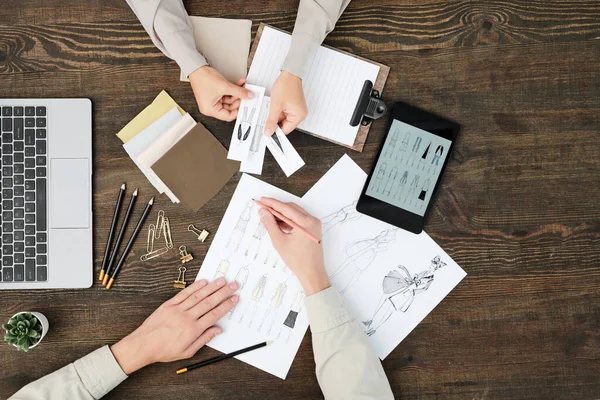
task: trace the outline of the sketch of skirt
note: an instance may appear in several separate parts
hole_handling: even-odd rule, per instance
[[[284,321],[283,324],[288,327],[293,329],[295,326],[296,321],[299,313],[296,311],[290,310],[290,311],[288,315]]]

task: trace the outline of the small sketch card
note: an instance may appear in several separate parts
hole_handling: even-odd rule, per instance
[[[264,135],[264,128],[268,115],[270,104],[270,97],[266,96],[263,99],[256,128],[254,130],[247,156],[241,163],[239,171],[261,175],[263,166],[266,144],[268,138]]]
[[[267,138],[266,145],[280,166],[287,177],[291,176],[295,172],[306,164],[305,163],[282,130],[278,127],[271,137]]]
[[[257,129],[257,124],[264,94],[266,88],[258,86],[246,84],[245,88],[253,92],[254,98],[247,100],[242,100],[238,112],[238,116],[234,128],[227,158],[239,161],[244,161],[248,155],[254,135]]]
[[[296,277],[285,265],[273,247],[267,233],[258,216],[258,208],[252,200],[264,196],[273,197],[285,202],[302,202],[299,198],[244,173],[241,178],[198,274],[196,280],[204,278],[211,281],[222,276],[229,281],[238,281],[240,301],[232,311],[218,323],[224,331],[207,345],[226,354],[268,340],[275,341],[266,347],[237,356],[240,360],[261,369],[282,379],[286,377],[308,326],[308,316],[303,306],[305,295]]]

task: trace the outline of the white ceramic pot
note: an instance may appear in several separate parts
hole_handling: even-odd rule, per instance
[[[31,349],[39,345],[47,333],[49,329],[49,323],[47,319],[42,313],[31,311],[32,312],[26,311],[22,312],[17,313],[11,317],[11,319],[15,317],[20,314],[23,314],[30,313],[37,318],[40,323],[42,327],[42,332],[40,337],[36,344],[33,345],[28,348]],[[14,345],[12,345],[16,347],[18,346]]]

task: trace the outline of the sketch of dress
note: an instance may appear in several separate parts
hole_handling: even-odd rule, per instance
[[[424,201],[427,195],[428,190],[431,183],[430,179],[427,179],[423,185],[420,193],[417,199],[421,201],[421,208],[426,204]]]
[[[382,184],[382,181],[384,177],[387,170],[387,163],[384,162],[379,168],[376,174],[375,179],[374,189],[378,192],[380,192]]]
[[[409,171],[405,170],[398,183],[397,187],[394,189],[395,193],[394,198],[399,200],[407,182],[408,176],[408,172]]]
[[[247,141],[251,128],[253,117],[256,111],[256,108],[252,108],[248,114],[248,108],[244,106],[243,111],[242,119],[240,120],[240,124],[238,125],[237,138],[240,142]]]
[[[393,186],[394,186],[397,177],[398,171],[397,167],[394,167],[390,172],[384,188],[383,193],[384,195],[389,196]]]
[[[227,259],[223,259],[219,264],[217,267],[214,278],[212,279],[214,280],[218,279],[220,277],[227,277],[227,275],[230,265],[230,261]]]
[[[240,318],[239,323],[242,323],[246,316],[250,316],[247,326],[250,328],[253,322],[259,304],[264,294],[265,288],[268,281],[268,278],[266,274],[264,274],[258,279],[257,283],[252,292],[251,296],[250,303],[245,311]]]
[[[346,206],[341,209],[321,218],[322,228],[322,235],[323,235],[335,227],[344,223],[354,221],[358,219],[362,216],[356,209],[357,200]]]
[[[249,150],[251,153],[255,153],[259,152],[260,148],[261,141],[264,135],[264,125],[266,120],[268,116],[269,106],[269,102],[261,107],[259,116],[257,124],[255,128],[251,144]]]
[[[235,293],[241,293],[246,283],[248,278],[249,272],[248,266],[245,266],[238,271],[234,279],[238,284],[238,289]],[[236,304],[229,312],[228,319],[232,319],[233,315],[235,312],[237,306]]]
[[[237,251],[242,241],[246,231],[248,223],[251,218],[251,211],[253,207],[253,201],[249,200],[246,205],[239,218],[229,238],[226,248],[227,248],[231,245],[235,246],[234,251]]]
[[[380,299],[371,319],[361,323],[369,336],[373,335],[392,315],[396,311],[406,312],[414,301],[416,295],[424,292],[428,290],[434,280],[434,272],[446,265],[437,255],[432,261],[428,269],[413,276],[408,269],[401,265],[392,270],[383,278],[382,285],[383,293]]]
[[[292,333],[296,323],[298,316],[302,309],[304,296],[304,291],[298,291],[291,304],[289,312],[281,327],[280,331],[277,337],[278,341],[281,336],[283,331],[286,330],[287,334],[286,342],[289,342]]]
[[[259,254],[262,241],[266,233],[266,229],[262,223],[259,221],[252,237],[249,245],[244,255],[248,256],[253,253],[254,254],[253,259],[257,259],[258,254]]]
[[[444,146],[442,145],[438,145],[434,153],[429,170],[430,173],[432,166],[433,168],[434,162],[436,167],[439,166],[439,162],[444,150]]]
[[[391,244],[395,242],[397,229],[393,228],[382,231],[379,235],[372,239],[365,239],[350,243],[345,247],[346,259],[330,276],[331,282],[342,294],[359,279],[361,274],[370,266],[378,254],[388,249]]]
[[[413,145],[411,153],[407,161],[406,165],[408,165],[408,161],[409,163],[410,159],[413,159],[413,161],[412,165],[414,165],[414,158],[418,157],[417,156],[417,153],[419,150],[422,140],[423,139],[419,136],[417,136]]]
[[[407,199],[408,200],[412,203],[414,199],[413,200],[414,195],[419,183],[420,177],[419,175],[415,175],[412,180],[406,197],[405,198],[405,203]]]
[[[410,141],[411,134],[407,132],[404,137],[401,144],[400,148],[396,155],[395,159],[398,160],[398,156],[401,152],[402,156],[399,162],[402,162]]]
[[[398,135],[399,133],[397,129],[394,129],[390,132],[387,144],[385,147],[385,150],[383,156],[389,158],[394,154],[395,150],[398,140]]]
[[[270,335],[274,322],[277,316],[284,297],[287,289],[287,284],[284,282],[279,283],[273,296],[271,299],[271,302],[267,311],[266,311],[258,328],[259,333],[268,317],[270,316],[270,320],[267,324],[269,328],[266,335]]]

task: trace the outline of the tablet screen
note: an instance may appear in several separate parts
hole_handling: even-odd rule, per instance
[[[388,134],[365,194],[372,197],[420,216],[424,215],[442,169],[451,144],[450,140],[412,126],[397,120],[393,120]]]

